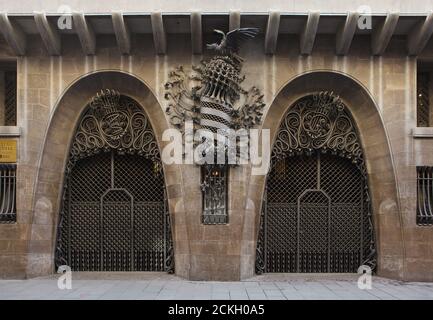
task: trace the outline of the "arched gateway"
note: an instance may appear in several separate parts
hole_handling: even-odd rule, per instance
[[[151,126],[147,117],[137,102],[112,90],[105,90],[97,94],[85,109],[80,119],[71,143],[69,158],[66,166],[62,200],[58,229],[55,259],[56,266],[67,265],[75,271],[173,271],[173,248],[171,236],[170,219],[166,203],[164,178],[158,146]]]
[[[376,265],[376,253],[368,183],[361,144],[355,124],[347,108],[338,97],[328,92],[320,92],[300,99],[291,107],[282,120],[271,155],[271,168],[267,178],[261,217],[256,260],[256,272],[356,272],[360,265],[367,265],[374,269]]]

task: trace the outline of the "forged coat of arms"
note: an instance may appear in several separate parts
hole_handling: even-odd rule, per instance
[[[241,28],[230,31],[226,34],[218,29],[214,31],[222,36],[219,43],[208,44],[207,48],[215,51],[216,55],[206,61],[202,61],[200,66],[193,66],[189,72],[182,65],[169,73],[169,81],[165,84],[166,92],[165,97],[169,102],[166,111],[170,118],[171,123],[180,130],[184,131],[183,125],[187,121],[192,121],[194,125],[194,130],[200,129],[215,133],[231,129],[248,129],[260,123],[264,104],[262,95],[257,87],[252,87],[246,91],[241,85],[245,77],[241,73],[243,59],[238,54],[240,44],[244,41],[255,37],[259,30],[255,28]]]

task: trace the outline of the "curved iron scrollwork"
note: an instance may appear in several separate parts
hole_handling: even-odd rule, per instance
[[[362,150],[354,124],[350,114],[338,96],[335,95],[331,92],[320,92],[299,100],[287,113],[277,134],[277,138],[275,142],[271,157],[272,160],[278,159],[296,154],[310,153],[314,150],[320,149],[325,152],[331,152],[340,156],[350,158],[359,165],[363,164],[363,157]]]
[[[282,120],[271,154],[271,170],[280,170],[278,166],[284,165],[284,159],[295,156],[311,156],[316,154],[320,162],[320,153],[332,155],[348,159],[360,170],[363,190],[360,194],[362,199],[366,219],[364,229],[366,239],[370,239],[362,259],[362,264],[370,266],[373,271],[376,267],[376,250],[370,199],[367,180],[367,176],[362,149],[355,124],[347,108],[338,96],[330,92],[319,92],[300,99],[291,107]],[[263,200],[256,254],[256,273],[260,274],[266,271],[265,216],[267,212],[268,201],[266,197],[269,190],[269,174]],[[320,177],[318,183],[320,186]],[[320,170],[320,165],[317,170]]]
[[[161,193],[164,186],[163,172],[158,145],[152,128],[148,118],[136,101],[113,90],[105,89],[95,95],[81,117],[72,140],[68,161],[65,170],[65,177],[62,198],[62,205],[59,219],[55,260],[56,266],[67,265],[72,261],[68,261],[68,244],[67,229],[71,227],[68,218],[68,213],[70,201],[71,178],[75,168],[80,161],[88,157],[97,156],[105,161],[111,156],[111,160],[107,160],[107,168],[111,168],[111,186],[108,177],[106,186],[102,180],[97,186],[102,190],[120,190],[118,186],[114,185],[114,168],[122,163],[126,166],[118,169],[119,181],[133,189],[135,183],[127,184],[128,177],[122,176],[123,172],[134,172],[134,174],[147,174],[141,179],[148,179],[146,190],[135,190],[139,198],[134,206],[134,212],[147,213],[147,219],[158,222],[163,221],[165,230],[155,232],[155,234],[165,234],[165,256],[161,258],[163,267],[157,267],[168,272],[174,272],[173,244],[171,233],[171,224],[167,206],[165,193]],[[128,157],[129,160],[120,160],[120,156],[139,156],[148,160],[138,161]],[[103,268],[94,262],[101,253],[91,257],[93,267]],[[80,200],[83,204],[83,208],[88,211],[89,205]],[[152,192],[155,194],[142,195],[138,192]],[[147,220],[137,221],[136,223],[146,224]],[[89,177],[82,177],[82,181],[84,184]],[[83,247],[91,247],[91,244],[84,243]],[[82,230],[90,227],[77,227]],[[151,241],[160,241],[153,237]],[[96,172],[94,179],[99,179]],[[96,198],[90,201],[97,203]],[[148,258],[139,257],[143,260]],[[84,193],[80,189],[80,194]],[[95,253],[90,251],[90,255]],[[162,219],[158,218],[162,215]]]
[[[160,163],[160,158],[158,146],[151,126],[147,117],[135,101],[129,97],[123,96],[113,90],[106,89],[97,94],[92,100],[87,111],[82,117],[79,123],[71,148],[69,162],[72,164],[78,159],[86,157],[104,150],[114,149],[120,153],[137,154],[153,160]]]

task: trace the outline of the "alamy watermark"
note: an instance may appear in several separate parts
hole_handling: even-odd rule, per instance
[[[360,290],[371,290],[372,288],[372,268],[366,265],[362,265],[358,268],[357,273],[360,274],[360,275],[357,282],[357,285]]]
[[[165,130],[162,136],[162,140],[169,143],[162,149],[161,159],[166,164],[217,164],[240,165],[252,164],[252,175],[264,175],[268,172],[270,160],[270,133],[269,129],[221,129],[214,133],[206,129],[202,129],[194,130],[192,121],[185,121],[184,134],[179,129],[169,129]]]
[[[363,6],[358,7],[356,11],[359,15],[357,23],[357,27],[361,30],[371,30],[372,28],[372,11],[371,7],[366,5],[361,5]]]
[[[61,14],[59,18],[57,20],[57,27],[61,30],[66,30],[64,29],[71,30],[72,28],[72,10],[70,6],[66,5],[61,5],[56,12]]]
[[[72,289],[72,272],[70,267],[66,265],[63,265],[58,267],[57,273],[61,274],[62,275],[58,278],[57,285],[60,290],[65,290],[65,289],[69,290]]]

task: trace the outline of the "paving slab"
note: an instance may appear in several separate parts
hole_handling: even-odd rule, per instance
[[[139,299],[154,300],[216,300],[280,300],[284,299],[293,300],[326,300],[330,299],[345,300],[385,300],[408,299],[433,300],[433,283],[403,282],[377,277],[372,277],[372,289],[360,290],[357,285],[358,276],[354,274],[268,274],[257,276],[237,282],[199,281],[190,281],[169,274],[153,272],[116,272],[112,273],[102,272],[74,272],[72,276],[72,289],[60,290],[57,285],[59,275],[55,274],[50,276],[24,280],[0,280],[0,300],[77,300],[120,299],[135,300]]]

